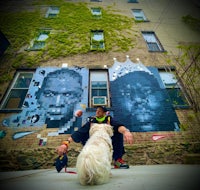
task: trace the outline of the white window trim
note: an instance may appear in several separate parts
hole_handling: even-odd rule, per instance
[[[107,102],[105,106],[110,107],[110,101],[109,80],[108,70],[107,69],[104,69],[100,70],[90,70],[90,75],[89,79],[90,77],[89,84],[90,89],[89,92],[89,107],[93,107],[96,105],[93,105],[92,88],[93,90],[92,86],[92,82],[103,81],[104,81],[108,84],[106,85],[107,87],[107,94],[106,98]]]
[[[131,10],[134,17],[136,21],[148,21],[148,20],[144,13],[142,9],[133,9]],[[143,19],[137,19],[137,17],[141,17]]]

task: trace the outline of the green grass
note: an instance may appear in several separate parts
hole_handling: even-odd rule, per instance
[[[111,13],[110,8],[106,9],[101,8],[102,14],[102,19],[95,19],[86,3],[75,3],[65,2],[62,0],[42,0],[44,1],[35,0],[33,5],[37,5],[35,11],[11,12],[0,12],[0,22],[1,30],[12,44],[5,53],[4,58],[9,66],[14,69],[22,67],[35,67],[39,66],[41,62],[47,61],[53,58],[64,57],[74,54],[84,54],[90,52],[90,30],[103,30],[105,35],[105,52],[116,51],[124,52],[134,47],[136,37],[133,33],[132,28],[135,23],[133,19],[124,16]],[[23,50],[30,45],[30,41],[34,39],[41,28],[47,28],[52,30],[49,37],[45,42],[46,44],[44,49],[36,52],[27,52]],[[45,18],[45,12],[41,11],[41,7],[51,5],[57,6],[61,9],[59,15],[55,18]],[[1,77],[0,82],[4,82],[6,78],[9,79],[9,77]],[[4,74],[2,70],[0,75]],[[6,64],[4,62],[0,64]]]

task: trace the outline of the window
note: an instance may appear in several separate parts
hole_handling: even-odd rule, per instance
[[[94,106],[103,105],[107,105],[107,100],[106,96],[93,96],[93,104]]]
[[[167,72],[163,70],[160,70],[159,73],[162,81],[166,89],[170,99],[166,101],[171,101],[173,106],[176,108],[185,108],[189,107],[189,106],[188,102],[183,92],[182,88],[180,84],[176,78],[174,73],[172,72]]]
[[[138,3],[138,1],[136,0],[128,0],[128,3]]]
[[[102,0],[89,0],[92,2],[102,2]]]
[[[92,96],[107,96],[107,81],[91,81],[92,92]]]
[[[110,102],[109,97],[110,97],[109,93],[108,80],[108,71],[106,70],[91,70],[90,73],[90,107],[93,107],[97,105],[101,105],[110,106]]]
[[[101,8],[91,8],[91,12],[93,16],[93,17],[99,19],[97,18],[102,18]]]
[[[28,91],[30,83],[32,79],[34,71],[17,71],[13,80],[13,81],[6,94],[5,94],[0,106],[2,112],[3,111],[10,111],[8,112],[16,111],[20,111],[22,107],[23,103]]]
[[[57,16],[59,13],[59,7],[53,6],[49,7],[49,8],[45,16],[47,18],[53,18],[57,17]]]
[[[25,50],[31,51],[35,51],[43,49],[45,46],[46,41],[49,37],[50,33],[50,30],[42,30],[37,34],[36,38],[31,41],[30,46],[26,49]]]
[[[91,50],[105,50],[104,35],[104,34],[103,30],[92,30],[91,33]]]
[[[142,33],[143,37],[147,44],[148,48],[149,51],[154,52],[163,52],[164,50],[164,49],[158,39],[154,32],[145,31],[145,32],[143,31]]]
[[[132,12],[134,17],[136,21],[147,21],[147,19],[144,14],[142,10],[140,9],[132,9]]]

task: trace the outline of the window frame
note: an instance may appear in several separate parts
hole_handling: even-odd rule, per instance
[[[47,11],[45,15],[45,18],[55,18],[59,15],[60,11],[60,7],[56,6],[50,6]]]
[[[90,37],[91,35],[90,40],[90,50],[93,51],[105,51],[105,37],[104,30],[91,30],[90,33]],[[95,39],[95,35],[97,36],[101,36],[101,39]]]
[[[141,31],[143,38],[145,41],[149,52],[165,52],[164,48],[161,43],[156,34],[154,31]],[[150,36],[145,36],[145,35],[149,35]],[[146,39],[149,38],[149,41]],[[155,48],[152,48],[153,47]]]
[[[140,22],[149,22],[149,21],[144,13],[145,12],[141,9],[131,9],[132,13],[134,17],[135,21]],[[137,19],[137,16],[135,15],[137,10],[138,11],[141,13],[141,18],[143,19]],[[134,11],[135,11],[135,12],[134,13]]]
[[[89,104],[89,107],[94,107],[97,105],[93,105],[93,97],[98,97],[103,98],[101,97],[106,97],[106,105],[104,106],[110,107],[110,91],[109,76],[108,69],[90,69],[89,72],[89,102],[88,100]],[[107,79],[105,80],[99,80],[99,82],[106,82],[106,87],[102,87],[96,88],[98,87],[93,88],[91,83],[95,81],[92,81],[92,76],[91,76],[93,72],[95,75],[95,72],[101,73],[105,73],[103,74],[106,75]],[[102,90],[106,91],[106,95],[102,96],[102,94],[98,94],[98,95],[92,93],[93,89],[101,91]],[[98,82],[96,79],[95,82]]]
[[[33,76],[35,72],[35,69],[17,69],[15,73],[13,79],[10,83],[9,86],[4,94],[4,95],[1,100],[0,105],[0,112],[10,113],[15,112],[20,112],[22,111],[23,103],[25,99],[29,89],[29,87],[31,83]],[[19,103],[17,107],[9,108],[8,109],[7,105],[9,101],[12,97],[11,98],[12,93],[14,90],[18,90],[18,92],[26,91],[25,94],[25,96],[23,97],[20,96],[16,98],[21,98],[20,101],[22,103]],[[17,82],[21,74],[32,74],[32,78],[31,76],[30,81],[27,87],[16,87]],[[19,105],[21,104],[21,106]]]
[[[187,109],[191,107],[190,102],[188,99],[186,94],[184,90],[182,84],[181,86],[181,81],[178,81],[178,80],[175,73],[175,67],[171,67],[168,66],[164,67],[158,68],[158,71],[161,79],[166,90],[168,95],[169,95],[170,99],[171,103],[172,101],[172,106],[176,109]],[[175,100],[173,100],[171,96],[169,91],[174,89],[176,91],[175,93],[181,97],[182,101],[186,103],[185,105],[181,104],[177,104],[180,103]],[[171,74],[173,77],[174,83],[172,83],[168,84],[164,82],[162,77],[161,73]]]
[[[25,48],[25,51],[39,51],[45,48],[46,44],[46,42],[48,39],[51,33],[51,29],[39,29],[38,33],[37,33],[35,38],[32,40],[31,41],[28,47],[29,48]],[[47,37],[43,39],[39,38],[42,36],[40,35],[46,35]]]
[[[93,17],[97,19],[101,19],[102,17],[102,11],[100,7],[91,7],[90,10]],[[99,14],[95,13],[95,10],[99,10]]]

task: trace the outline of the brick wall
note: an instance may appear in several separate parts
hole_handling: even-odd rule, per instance
[[[123,158],[131,165],[158,164],[174,164],[178,163],[181,164],[188,163],[195,157],[200,154],[200,139],[198,131],[191,131],[178,132],[133,132],[134,141],[134,145],[129,145],[125,144],[126,153]],[[13,129],[6,129],[7,134],[4,138],[0,140],[1,145],[0,152],[0,171],[20,170],[35,169],[48,168],[52,168],[55,160],[57,156],[56,151],[56,147],[60,145],[62,141],[66,139],[69,135],[65,134],[57,136],[51,137],[46,136],[50,130],[45,128],[45,127],[38,129],[38,131],[33,134],[24,137],[17,140],[12,140]],[[76,159],[82,147],[82,145],[75,143],[71,143],[68,154],[69,161],[68,164],[69,167],[74,167],[76,163]],[[47,138],[47,142],[45,146],[39,146],[39,141],[38,134],[43,138]],[[153,140],[152,138],[154,134],[165,136],[157,140]],[[198,156],[198,159],[194,159],[192,163],[200,163]]]

